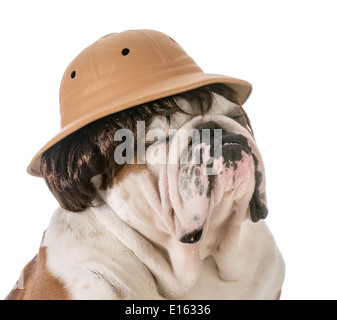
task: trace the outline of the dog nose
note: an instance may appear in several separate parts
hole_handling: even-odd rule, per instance
[[[193,243],[195,243],[200,240],[201,236],[202,236],[203,228],[195,230],[194,231],[190,233],[183,236],[180,240],[180,242],[192,244]]]

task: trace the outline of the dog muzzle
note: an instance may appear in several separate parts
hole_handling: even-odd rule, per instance
[[[173,211],[176,233],[180,241],[184,243],[194,243],[200,240],[202,236],[204,225],[215,207],[225,215],[225,210],[229,211],[234,204],[239,202],[246,203],[247,209],[249,206],[251,213],[251,219],[255,222],[266,217],[267,213],[265,202],[263,166],[256,146],[253,139],[249,137],[249,133],[231,120],[224,116],[209,116],[196,118],[179,130],[171,142],[169,152],[169,161],[167,167],[168,189]]]

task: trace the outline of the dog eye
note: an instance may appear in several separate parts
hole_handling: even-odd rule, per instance
[[[239,114],[241,115],[230,116],[231,120],[232,119],[241,125],[244,126],[247,124],[245,115],[243,114]]]
[[[242,114],[243,115],[231,116],[231,118],[235,120],[239,119],[244,118],[244,115]]]

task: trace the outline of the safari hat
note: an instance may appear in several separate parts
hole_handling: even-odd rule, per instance
[[[53,145],[77,130],[90,123],[105,116],[148,102],[215,83],[223,83],[235,90],[244,104],[252,90],[251,84],[242,80],[222,75],[204,73],[191,57],[184,51],[180,45],[167,35],[157,31],[149,30],[130,30],[125,32],[109,34],[101,38],[85,49],[70,63],[63,76],[60,88],[60,105],[61,129],[33,158],[27,169],[28,174],[41,177],[40,168],[41,155]]]

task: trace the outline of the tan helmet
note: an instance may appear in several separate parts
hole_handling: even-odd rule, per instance
[[[109,34],[101,38],[85,49],[70,63],[63,76],[60,89],[60,102],[61,130],[35,155],[27,169],[28,174],[40,176],[40,162],[42,153],[67,136],[84,126],[100,118],[137,105],[197,88],[206,85],[216,83],[222,83],[226,84],[237,92],[243,104],[247,99],[252,89],[250,83],[242,80],[222,75],[208,74],[204,73],[191,57],[171,38],[163,33],[151,30],[130,30],[125,32]]]

